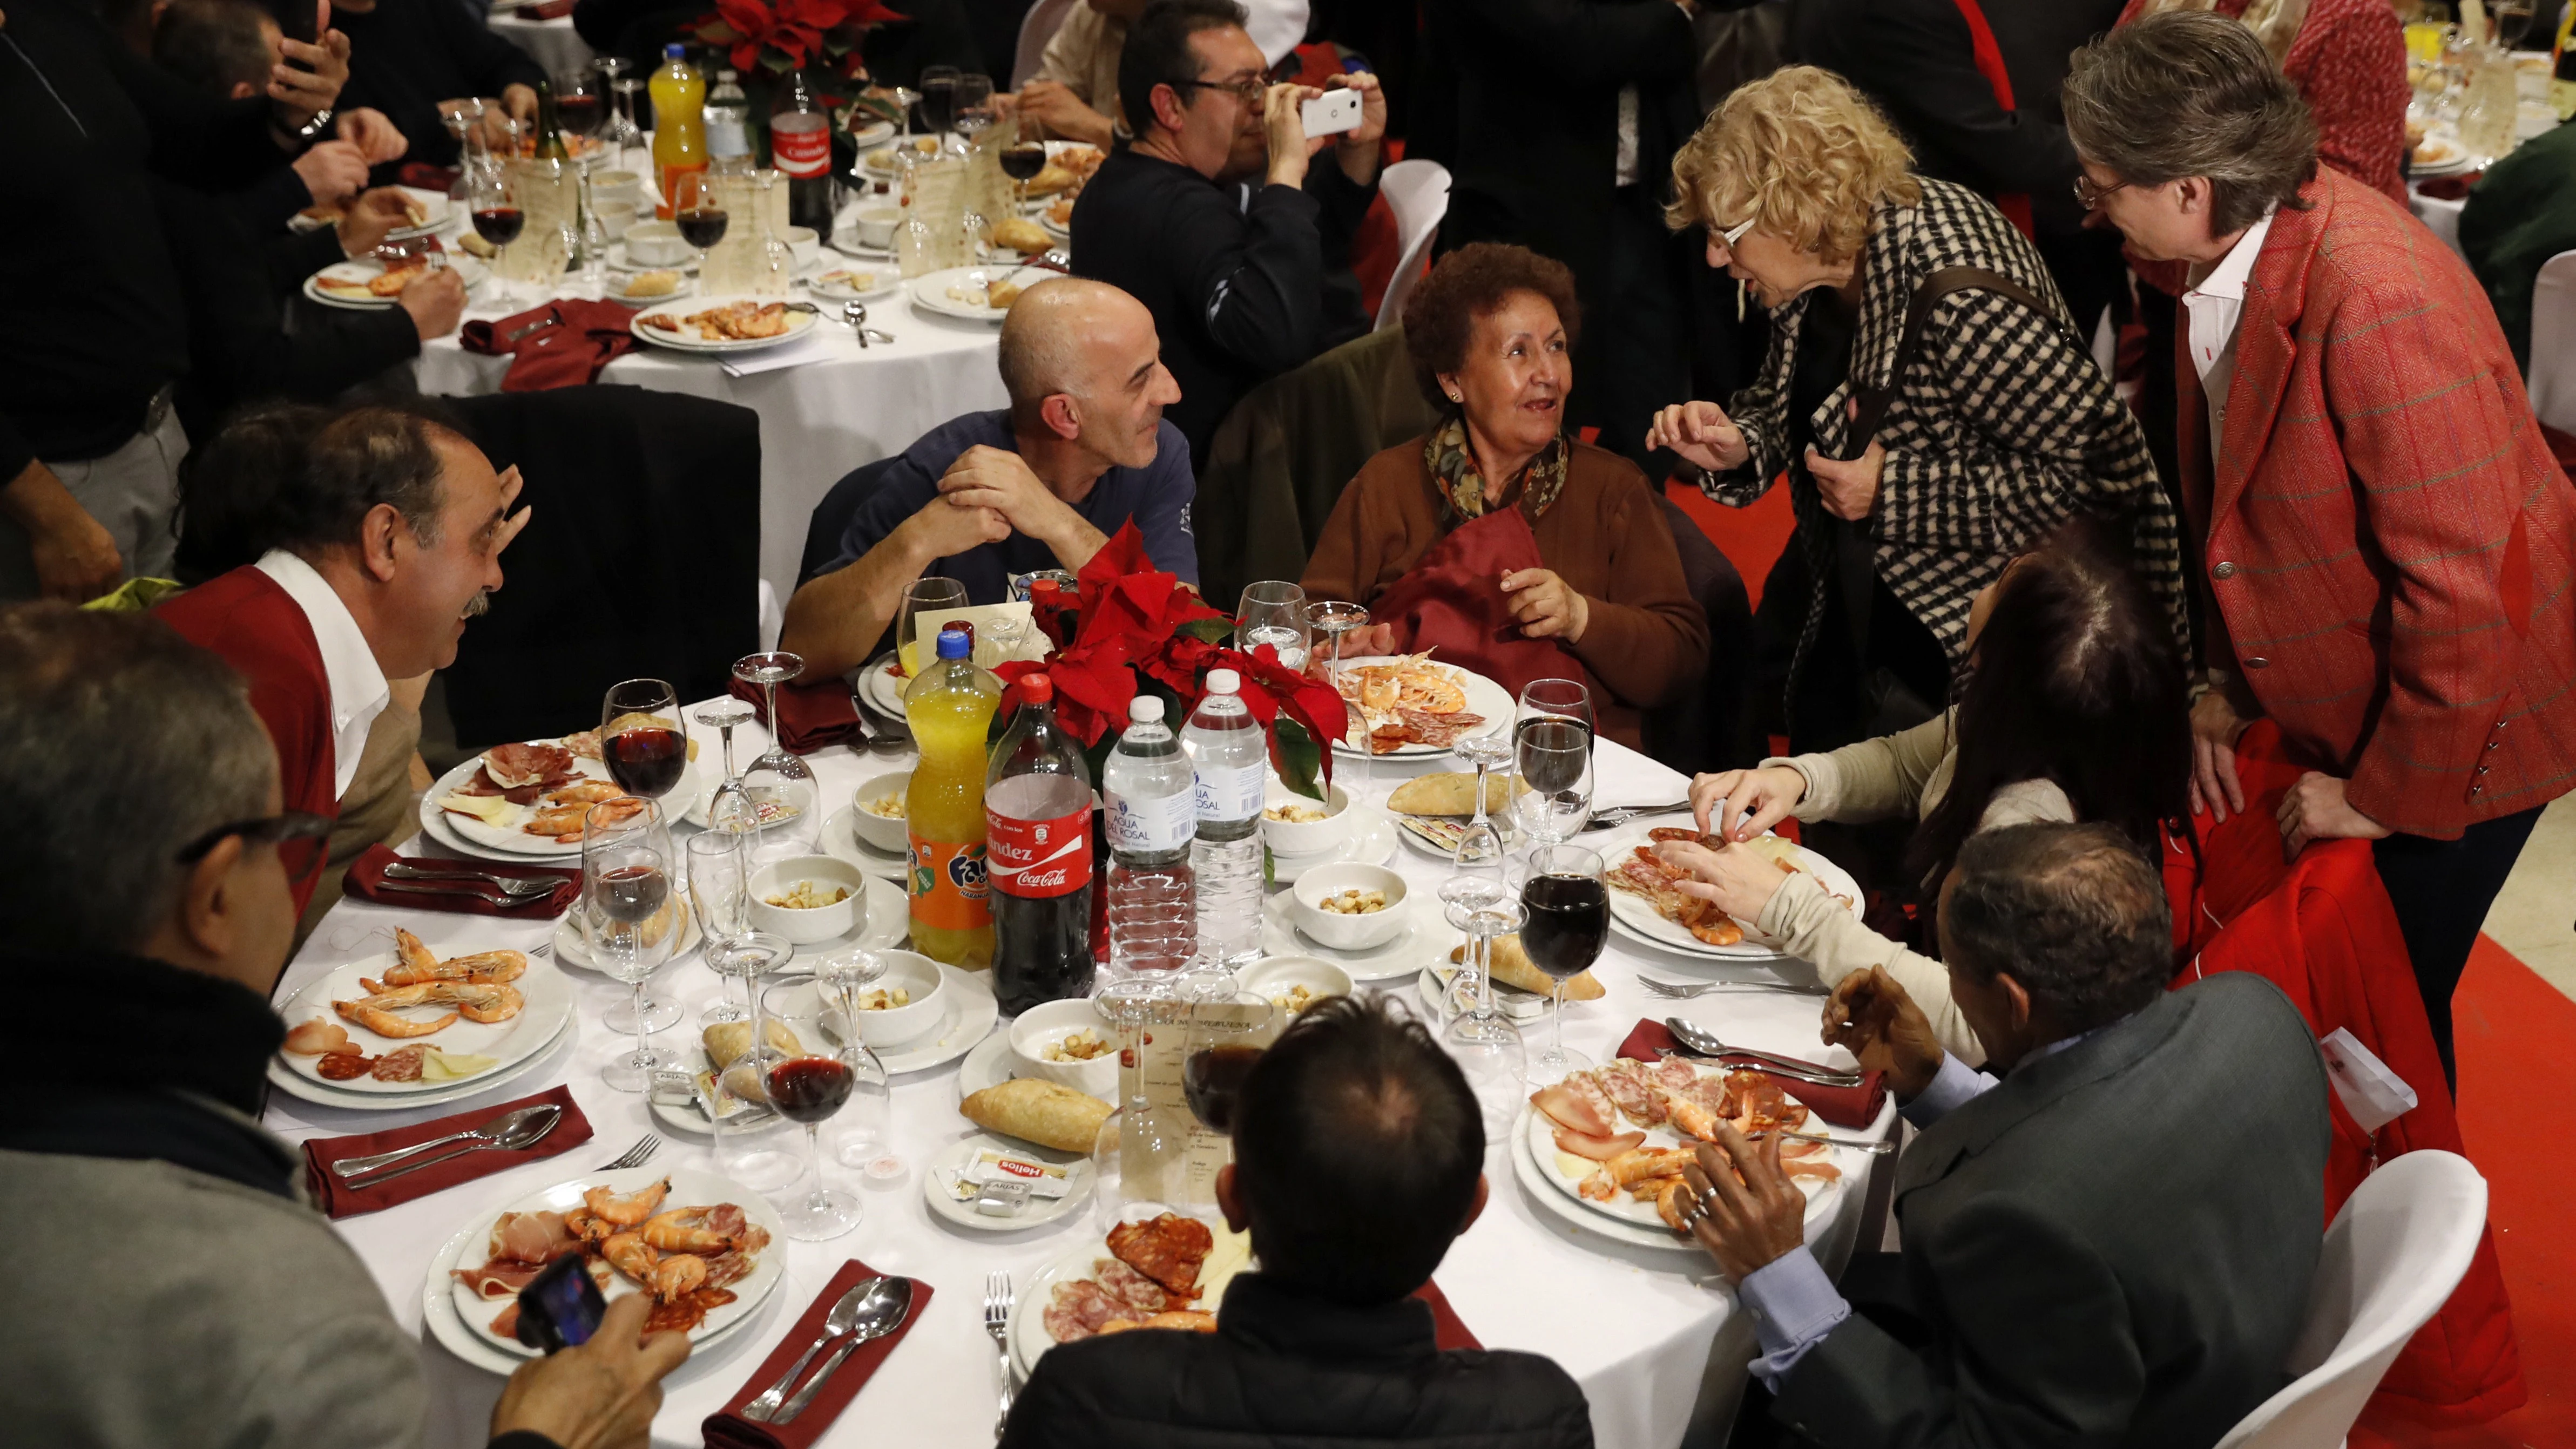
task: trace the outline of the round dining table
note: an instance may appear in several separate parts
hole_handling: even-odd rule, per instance
[[[784,1242],[785,1279],[738,1330],[692,1358],[667,1379],[653,1443],[697,1446],[702,1422],[735,1394],[847,1259],[930,1283],[935,1296],[885,1364],[818,1441],[823,1445],[974,1448],[992,1443],[1000,1381],[981,1306],[988,1273],[1008,1272],[1019,1285],[1100,1234],[1088,1208],[1043,1226],[997,1235],[955,1227],[929,1208],[922,1177],[936,1153],[977,1131],[959,1113],[959,1061],[894,1077],[887,1114],[889,1145],[908,1167],[900,1183],[862,1187],[857,1170],[832,1168],[862,1199],[864,1219],[840,1239]],[[1702,1251],[1627,1245],[1574,1224],[1515,1173],[1509,1141],[1489,1145],[1490,1206],[1449,1251],[1433,1280],[1484,1347],[1546,1354],[1581,1384],[1602,1449],[1663,1449],[1723,1433],[1739,1400],[1755,1338],[1732,1293]],[[601,1025],[627,988],[571,964],[576,1028],[527,1070],[472,1098],[407,1111],[359,1112],[272,1093],[265,1122],[288,1140],[378,1131],[567,1086],[597,1135],[560,1156],[514,1165],[389,1209],[335,1222],[418,1344],[433,1400],[427,1444],[445,1449],[481,1445],[502,1378],[450,1354],[424,1327],[424,1280],[443,1241],[512,1200],[593,1172],[650,1132],[664,1139],[649,1167],[714,1170],[708,1138],[670,1130],[639,1095],[609,1089],[600,1069],[632,1042]],[[1672,954],[1615,931],[1593,972],[1607,994],[1566,1007],[1566,1044],[1602,1061],[1641,1019],[1680,1014],[1743,1046],[1848,1067],[1849,1055],[1817,1042],[1822,991],[1803,962],[1736,963]],[[334,905],[283,974],[276,1001],[335,968],[389,948],[395,926],[412,929],[440,956],[498,948],[535,949],[557,923],[384,907],[351,898]],[[1846,1180],[1830,1212],[1811,1222],[1811,1246],[1836,1274],[1866,1229],[1875,1248],[1889,1158]],[[1598,744],[1596,807],[1666,805],[1684,797],[1686,777],[1606,739]],[[809,755],[826,811],[849,803],[858,784],[912,764],[903,751],[833,746]],[[693,954],[663,968],[653,988],[687,1007],[686,1023],[654,1038],[668,1048],[694,1045],[696,1010],[722,995],[721,982]],[[1457,766],[1444,755],[1403,761],[1343,759],[1336,778],[1356,799],[1378,808],[1404,776]],[[1679,1004],[1649,996],[1639,978],[1801,986],[1804,993],[1725,989]],[[1405,842],[1388,863],[1427,898],[1451,866]],[[1897,1129],[1892,1103],[1866,1128],[1835,1128],[1839,1135],[1883,1141]],[[1425,1006],[1410,975],[1367,985]],[[743,761],[769,742],[753,723],[733,743]],[[1423,964],[1444,955],[1455,934],[1430,933]],[[641,365],[699,373],[712,365],[646,358]],[[1523,1023],[1532,1056],[1545,1044],[1545,1021]],[[418,837],[405,854],[456,854]],[[699,769],[711,770],[717,742],[705,739]]]

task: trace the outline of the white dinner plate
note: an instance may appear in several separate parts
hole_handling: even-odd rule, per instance
[[[1052,1303],[1052,1288],[1057,1283],[1090,1277],[1096,1261],[1112,1256],[1102,1233],[1088,1233],[1084,1242],[1027,1279],[1016,1291],[1006,1330],[1013,1369],[1024,1383],[1033,1372],[1036,1361],[1055,1344],[1045,1325],[1043,1316]]]
[[[643,296],[631,295],[628,289],[631,284],[644,275],[645,271],[610,270],[604,273],[602,285],[604,298],[640,307],[657,306],[691,297],[696,291],[696,281],[683,274],[676,289]],[[677,271],[676,267],[644,270]]]
[[[1261,946],[1264,955],[1311,955],[1341,967],[1356,983],[1416,978],[1423,967],[1445,960],[1446,953],[1464,937],[1442,917],[1440,903],[1433,897],[1411,891],[1396,909],[1406,916],[1405,928],[1386,944],[1366,951],[1340,951],[1321,945],[1295,928],[1289,910],[1293,893],[1282,891],[1271,895],[1264,905]]]
[[[1702,942],[1682,926],[1661,916],[1646,899],[1614,887],[1609,892],[1613,928],[1637,940],[1673,952],[1732,961],[1764,961],[1785,959],[1785,953],[1755,935],[1749,923],[1737,922],[1745,931],[1744,940],[1733,946],[1715,946]],[[1585,842],[1600,853],[1608,871],[1618,871],[1636,847],[1650,843],[1649,831],[1670,825],[1669,817],[1652,817],[1604,833],[1597,843]],[[1846,898],[1855,917],[1862,916],[1864,896],[1856,881],[1845,870],[1811,849],[1799,846],[1798,861],[1832,893]]]
[[[538,807],[518,806],[501,826],[441,809],[437,801],[470,783],[483,760],[479,754],[452,769],[422,796],[417,810],[424,832],[469,854],[501,859],[577,860],[581,853],[580,843],[530,835],[521,828]],[[661,800],[665,820],[673,823],[687,816],[705,793],[706,781],[690,760],[679,783]],[[574,767],[577,777],[614,783],[604,762],[587,756],[575,756]],[[560,745],[561,738],[528,742],[543,745]]]
[[[1529,1121],[1539,1115],[1526,1105],[1515,1128],[1512,1154],[1516,1174],[1530,1197],[1551,1215],[1573,1227],[1628,1245],[1697,1254],[1704,1252],[1695,1240],[1672,1233],[1649,1204],[1642,1204],[1650,1222],[1644,1226],[1603,1210],[1579,1196],[1552,1166],[1542,1161],[1535,1143],[1543,1143],[1549,1159],[1555,1155],[1551,1129],[1538,1129],[1535,1137]],[[1827,1149],[1846,1176],[1830,1182],[1795,1179],[1809,1199],[1803,1225],[1810,1243],[1831,1216],[1854,1172],[1866,1171],[1865,1155],[1841,1149]]]
[[[844,806],[826,819],[819,844],[825,854],[854,866],[871,876],[900,883],[908,879],[909,863],[906,855],[882,852],[858,837],[855,830],[855,806]]]
[[[1279,885],[1291,885],[1308,871],[1327,865],[1347,862],[1383,866],[1394,857],[1398,832],[1395,822],[1378,807],[1355,803],[1344,810],[1338,819],[1351,822],[1340,839],[1322,851],[1293,855],[1270,854],[1271,879]]]
[[[1545,1019],[1550,1003],[1550,997],[1498,982],[1495,986],[1496,1002],[1502,1014],[1518,1022],[1539,1022]],[[1437,1019],[1443,1008],[1441,999],[1458,967],[1447,962],[1445,954],[1441,960],[1423,968],[1416,982],[1417,993],[1426,1006],[1431,1008]]]
[[[268,1067],[268,1081],[289,1094],[314,1104],[357,1111],[410,1110],[464,1100],[490,1092],[555,1060],[559,1047],[578,1040],[578,1013],[567,1013],[555,1036],[518,1061],[453,1082],[436,1085],[433,1089],[400,1096],[345,1091],[337,1084],[313,1078],[292,1070],[273,1056]]]
[[[1559,1152],[1553,1140],[1555,1123],[1533,1107],[1524,1107],[1517,1126],[1524,1147],[1553,1192],[1590,1214],[1672,1237],[1652,1202],[1632,1199],[1623,1190],[1608,1204],[1580,1196],[1577,1185],[1599,1164]],[[1828,1180],[1809,1177],[1792,1178],[1808,1200],[1805,1220],[1811,1237],[1852,1175],[1866,1171],[1867,1154],[1828,1146],[1822,1153],[1844,1176]],[[1643,1148],[1667,1150],[1696,1143],[1667,1123],[1647,1129]],[[1693,1064],[1703,1077],[1724,1077],[1727,1069]],[[1828,1125],[1812,1115],[1804,1131],[1832,1131]],[[1637,1130],[1623,1115],[1616,1124],[1621,1132]],[[1571,1171],[1561,1157],[1584,1164],[1580,1172]],[[1673,1237],[1676,1244],[1692,1246],[1687,1239]]]
[[[348,310],[381,311],[398,305],[396,296],[379,296],[366,292],[343,292],[323,287],[324,280],[367,283],[384,274],[386,265],[372,257],[350,259],[324,267],[306,279],[301,290],[307,298],[325,306]],[[453,269],[470,292],[490,275],[483,263],[461,252],[444,253],[446,264]]]
[[[439,1082],[384,1082],[367,1075],[343,1082],[325,1079],[315,1070],[320,1058],[279,1052],[272,1057],[272,1081],[279,1072],[351,1096],[383,1099],[387,1105],[413,1105],[422,1095],[471,1082],[477,1086],[538,1054],[555,1040],[572,1014],[573,994],[569,981],[547,960],[529,958],[524,974],[509,984],[523,995],[522,1011],[503,1022],[480,1023],[461,1017],[437,1033],[405,1038],[384,1037],[340,1015],[330,1003],[359,1000],[368,995],[359,978],[380,978],[397,961],[390,950],[345,964],[301,987],[277,1009],[290,1028],[318,1018],[341,1026],[367,1056],[379,1056],[407,1045],[430,1045],[445,1053],[496,1057],[495,1065],[469,1078]],[[398,1014],[424,1022],[455,1008],[423,1006]],[[445,955],[470,955],[472,950],[451,950]]]
[[[711,1311],[689,1337],[698,1350],[744,1323],[783,1280],[788,1239],[779,1216],[762,1195],[722,1177],[689,1169],[659,1169],[648,1166],[586,1175],[483,1209],[467,1218],[434,1256],[423,1286],[424,1317],[440,1342],[469,1363],[506,1374],[539,1354],[514,1340],[492,1333],[490,1324],[513,1300],[480,1298],[455,1278],[452,1270],[483,1262],[492,1225],[505,1212],[565,1211],[582,1206],[584,1189],[603,1184],[628,1193],[667,1176],[672,1183],[665,1207],[734,1203],[742,1208],[748,1221],[768,1231],[771,1241],[757,1256],[754,1270],[730,1286],[736,1300]],[[612,1301],[640,1289],[621,1274],[614,1274],[603,1294]]]
[[[908,678],[897,673],[897,658],[893,651],[889,651],[870,661],[862,670],[860,690],[869,705],[896,720],[905,719],[904,692],[910,682]]]
[[[2476,159],[2454,135],[2429,135],[2421,145],[2410,152],[2410,158],[2421,155],[2426,159],[2410,159],[2409,175],[2415,177],[2434,177],[2461,174],[2476,166]]]
[[[587,942],[572,911],[568,911],[556,921],[551,940],[556,958],[564,964],[589,970],[597,970],[591,959]],[[700,944],[702,933],[693,908],[683,911],[682,933],[670,956],[669,961],[679,961]]]
[[[1480,716],[1482,723],[1461,733],[1464,738],[1488,736],[1509,727],[1518,708],[1515,695],[1495,681],[1474,672],[1433,659],[1424,666],[1461,684],[1467,697],[1463,711]],[[1410,743],[1373,757],[1383,759],[1406,759],[1448,755],[1450,747]],[[1340,668],[1347,672],[1366,666],[1396,663],[1394,657],[1369,656],[1345,658]],[[1346,741],[1336,741],[1333,748],[1345,755],[1357,756],[1365,752]]]
[[[1059,1152],[982,1131],[951,1144],[934,1156],[923,1178],[923,1193],[933,1215],[964,1229],[984,1233],[1009,1233],[1049,1226],[1079,1214],[1090,1205],[1095,1173],[1088,1155]],[[1032,1197],[1018,1214],[992,1217],[977,1211],[970,1200],[961,1202],[950,1185],[979,1151],[988,1149],[1024,1155],[1067,1169],[1068,1191],[1058,1198]]]
[[[833,301],[871,301],[891,295],[899,289],[901,282],[900,272],[892,266],[843,266],[825,267],[806,280],[806,287],[815,298]],[[858,285],[853,278],[862,276],[868,279],[864,287]]]
[[[859,167],[872,176],[893,177],[899,173],[896,155],[897,145],[881,145],[877,149],[865,151],[860,158]],[[924,150],[919,143],[927,141],[936,143],[936,137],[924,135],[909,138],[909,142],[924,156],[937,154],[936,144]]]
[[[401,241],[439,233],[461,218],[461,213],[445,192],[405,186],[399,188],[409,199],[421,206],[426,215],[423,222],[394,229],[387,233],[387,240]]]
[[[943,269],[911,279],[906,286],[912,305],[934,314],[971,321],[998,323],[1007,315],[1008,308],[996,308],[949,296],[949,287],[976,293],[996,282],[1015,281],[1024,288],[1058,274],[1042,269],[1004,265],[987,265]]]
[[[668,350],[710,354],[737,354],[778,346],[805,336],[820,323],[814,312],[792,310],[785,312],[786,330],[773,337],[707,341],[692,327],[683,332],[667,331],[650,323],[657,317],[681,319],[738,302],[766,305],[791,299],[737,295],[716,295],[648,307],[638,312],[629,322],[630,332],[640,340]]]

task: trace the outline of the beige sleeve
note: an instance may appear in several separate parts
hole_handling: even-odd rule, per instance
[[[2000,787],[1990,798],[1978,824],[1979,832],[2027,823],[2071,823],[2077,819],[2070,800],[2055,781],[2044,779],[2028,779]]]
[[[1042,50],[1040,65],[1034,77],[1067,85],[1089,103],[1093,53],[1099,41],[1100,18],[1088,4],[1073,6]]]
[[[1793,814],[1798,820],[1860,823],[1919,814],[1922,790],[1948,748],[1950,719],[1947,713],[1908,730],[1856,743],[1831,752],[1765,759],[1764,766],[1785,765],[1798,771],[1809,784]]]
[[[1790,955],[1813,963],[1828,988],[1851,974],[1877,965],[1896,981],[1926,1014],[1944,1048],[1971,1066],[1981,1066],[1986,1055],[1952,998],[1945,966],[1869,929],[1844,903],[1827,893],[1814,875],[1798,871],[1769,899],[1755,925]]]

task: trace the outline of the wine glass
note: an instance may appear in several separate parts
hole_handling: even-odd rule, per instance
[[[763,687],[772,742],[750,765],[744,775],[744,791],[752,802],[760,840],[754,851],[761,860],[773,860],[806,853],[814,834],[813,819],[820,792],[811,768],[779,742],[781,736],[776,687],[803,674],[803,660],[794,654],[771,652],[744,656],[733,665],[733,677]]]
[[[674,222],[684,241],[694,249],[702,275],[708,251],[722,240],[728,230],[729,216],[712,177],[702,172],[683,172],[673,177],[672,213]]]
[[[1490,976],[1490,958],[1493,939],[1520,927],[1526,915],[1505,868],[1492,872],[1454,876],[1439,888],[1447,921],[1470,938],[1467,962],[1450,993],[1460,1008],[1442,1029],[1442,1046],[1459,1065],[1477,1098],[1489,1142],[1500,1140],[1514,1121],[1525,1092],[1528,1073],[1525,1048],[1519,1028],[1496,1007]]]
[[[1473,817],[1453,853],[1453,865],[1460,873],[1496,872],[1506,854],[1506,843],[1496,817],[1489,809],[1487,792],[1490,772],[1495,767],[1510,763],[1514,753],[1513,738],[1499,731],[1462,737],[1452,743],[1451,754],[1474,768],[1476,776],[1476,800]]]
[[[784,1028],[795,1049],[763,1043],[762,1085],[773,1112],[807,1129],[812,1189],[779,1206],[787,1235],[802,1241],[827,1241],[851,1231],[861,1220],[861,1203],[854,1193],[831,1186],[820,1142],[820,1128],[851,1098],[859,1078],[855,1058],[856,1030],[835,990],[827,990],[819,977],[778,983],[762,994],[764,1014]]]
[[[1232,1134],[1236,1104],[1251,1069],[1282,1028],[1284,1012],[1256,992],[1236,991],[1201,998],[1192,1004],[1183,1065],[1183,1091],[1192,1112],[1206,1129],[1221,1135]]]
[[[505,167],[486,158],[465,167],[472,221],[476,234],[496,249],[509,248],[518,240],[525,226],[525,217]],[[496,254],[495,269],[501,276],[501,300],[505,306],[515,306],[518,300],[515,282],[516,269]]]
[[[1282,667],[1302,671],[1307,655],[1310,637],[1305,594],[1298,584],[1282,581],[1260,581],[1247,587],[1240,598],[1235,634],[1235,647],[1247,653],[1266,643],[1272,646]]]
[[[1133,973],[1107,984],[1095,1000],[1101,1014],[1120,1034],[1121,1105],[1104,1120],[1096,1135],[1093,1156],[1098,1223],[1105,1232],[1129,1221],[1145,1221],[1177,1209],[1186,1197],[1185,1185],[1177,1180],[1186,1162],[1186,1123],[1156,1106],[1145,1093],[1140,1064],[1149,1025],[1176,1024],[1185,1007],[1159,973]]]
[[[996,120],[992,101],[994,86],[991,76],[975,73],[962,73],[957,76],[952,96],[952,129],[969,147]]]
[[[644,133],[636,119],[636,97],[645,90],[645,81],[618,73],[627,63],[613,57],[603,57],[593,62],[609,77],[609,87],[613,101],[613,113],[602,129],[601,150],[620,166],[625,165],[631,154],[645,149]]]
[[[1338,692],[1343,689],[1342,644],[1347,635],[1369,623],[1369,613],[1363,606],[1351,601],[1326,600],[1310,602],[1305,610],[1310,629],[1331,638],[1332,644],[1330,679]],[[1368,794],[1373,786],[1374,749],[1367,730],[1365,718],[1347,709],[1345,715],[1357,724],[1357,737],[1346,741],[1348,747],[1358,754],[1362,772],[1362,794]]]
[[[1013,181],[1016,210],[1027,209],[1027,185],[1044,170],[1049,156],[1044,143],[1032,129],[1022,129],[1015,140],[998,154],[1000,169]]]
[[[908,689],[910,681],[919,677],[927,662],[936,660],[936,638],[920,636],[917,623],[918,616],[966,607],[969,598],[962,580],[926,576],[905,587],[901,597],[894,641]]]
[[[749,864],[742,835],[711,829],[689,837],[683,845],[690,901],[704,936],[703,958],[710,970],[730,983],[744,976],[735,955],[736,945],[753,932],[747,911]],[[722,998],[699,1012],[701,1026],[750,1019],[749,1002],[737,1003],[729,983]]]
[[[850,1058],[856,1077],[851,1103],[834,1122],[832,1153],[844,1166],[863,1167],[887,1153],[890,1141],[890,1076],[876,1052],[853,1029],[849,1039]],[[818,985],[835,998],[845,1021],[857,1022],[859,993],[882,978],[888,966],[880,953],[863,947],[848,947],[823,955],[814,963]]]
[[[1557,834],[1543,835],[1532,827],[1533,837],[1550,844],[1564,840],[1589,819],[1588,808],[1592,796],[1591,753],[1597,730],[1595,708],[1589,689],[1577,680],[1547,679],[1532,681],[1521,692],[1516,708],[1514,739],[1516,746],[1523,735],[1541,727],[1556,731],[1548,737],[1564,743],[1563,725],[1580,729],[1585,762],[1579,780],[1570,780],[1561,788],[1579,791],[1581,812]],[[1525,827],[1535,813],[1552,819],[1574,808],[1575,801],[1535,802],[1516,793],[1514,798]],[[1525,774],[1517,776],[1535,792],[1540,787]],[[1552,758],[1562,774],[1562,750]]]
[[[1595,780],[1592,764],[1591,732],[1575,720],[1564,716],[1542,715],[1522,720],[1515,735],[1515,776],[1528,790],[1513,801],[1521,826],[1536,845],[1553,845],[1567,840],[1589,820]]]
[[[2497,46],[2509,52],[2521,45],[2533,22],[2535,9],[2534,0],[2488,0],[2487,9]]]
[[[908,143],[913,135],[913,109],[924,99],[917,90],[897,85],[885,87],[886,97],[896,108],[899,114],[897,151],[898,155],[910,150]]]
[[[723,779],[710,795],[706,815],[709,830],[745,835],[757,830],[759,819],[735,764],[732,732],[739,725],[754,718],[757,712],[749,703],[729,697],[701,706],[695,713],[696,723],[719,730]]]
[[[1526,915],[1520,938],[1526,956],[1552,980],[1552,1045],[1531,1064],[1533,1077],[1548,1083],[1592,1064],[1589,1058],[1564,1048],[1562,1033],[1565,982],[1592,966],[1607,942],[1609,905],[1604,862],[1599,853],[1584,847],[1558,844],[1534,848],[1520,898]]]
[[[568,137],[590,138],[598,133],[607,118],[602,79],[591,69],[564,71],[553,77],[559,129]],[[585,147],[580,154],[586,165],[586,158],[597,149]]]
[[[600,751],[611,776],[628,794],[658,800],[668,796],[688,773],[687,741],[673,687],[663,680],[638,678],[612,685],[603,698]]]
[[[957,84],[961,73],[957,67],[944,65],[930,65],[922,68],[919,79],[920,105],[924,129],[935,137],[950,132],[954,119],[954,101]]]
[[[649,1087],[656,1072],[679,1064],[652,1049],[644,986],[650,976],[671,958],[687,919],[686,907],[671,888],[675,856],[659,804],[639,797],[623,796],[594,806],[585,820],[583,843],[583,923],[591,965],[631,988],[636,1049],[603,1068],[602,1079],[615,1090],[641,1093]]]
[[[459,173],[449,192],[452,202],[471,202],[471,177],[477,154],[481,149],[480,128],[483,106],[479,99],[462,98],[444,102],[438,107],[441,123],[457,141]]]

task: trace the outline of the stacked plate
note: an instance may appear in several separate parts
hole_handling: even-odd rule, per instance
[[[522,827],[524,814],[503,826],[443,810],[437,802],[472,783],[484,757],[478,755],[453,768],[420,798],[418,813],[424,834],[463,853],[491,859],[561,863],[580,859],[580,841],[562,842],[550,836],[529,835]],[[692,760],[676,786],[661,800],[665,821],[678,822],[697,808],[707,788],[707,779]],[[585,756],[576,758],[574,767],[579,778],[613,782],[603,761]],[[543,745],[561,745],[560,739],[528,742]]]
[[[1612,930],[1631,939],[1672,952],[1724,961],[1769,961],[1785,959],[1784,951],[1748,933],[1735,945],[1717,946],[1701,941],[1681,925],[1664,917],[1643,897],[1614,888],[1609,892]],[[1584,840],[1601,854],[1609,871],[1617,872],[1638,847],[1651,843],[1650,830],[1670,823],[1673,817],[1653,817],[1605,833],[1598,841]],[[1796,846],[1796,861],[1800,868],[1812,873],[1829,892],[1845,899],[1856,917],[1863,913],[1863,893],[1855,880],[1844,870],[1812,850]]]
[[[786,328],[775,336],[708,340],[695,326],[685,325],[687,317],[740,303],[763,307],[784,300],[772,297],[718,295],[652,307],[640,311],[629,322],[630,331],[640,340],[675,351],[708,354],[732,354],[772,348],[801,338],[818,326],[819,319],[813,311],[788,310],[784,315]],[[655,325],[659,318],[683,324],[677,331]]]
[[[383,1082],[367,1075],[348,1081],[327,1080],[318,1074],[319,1057],[276,1053],[268,1063],[268,1081],[292,1095],[317,1104],[363,1111],[406,1110],[479,1095],[530,1070],[575,1033],[574,995],[569,980],[545,959],[528,959],[524,974],[510,983],[523,997],[522,1011],[507,1021],[485,1024],[462,1019],[429,1036],[397,1039],[380,1036],[337,1014],[332,1002],[360,1000],[371,994],[359,983],[361,978],[381,978],[397,961],[390,951],[341,966],[302,987],[278,1008],[290,1028],[317,1018],[341,1026],[370,1057],[408,1045],[429,1045],[444,1053],[495,1057],[494,1066],[470,1076],[448,1081]]]

